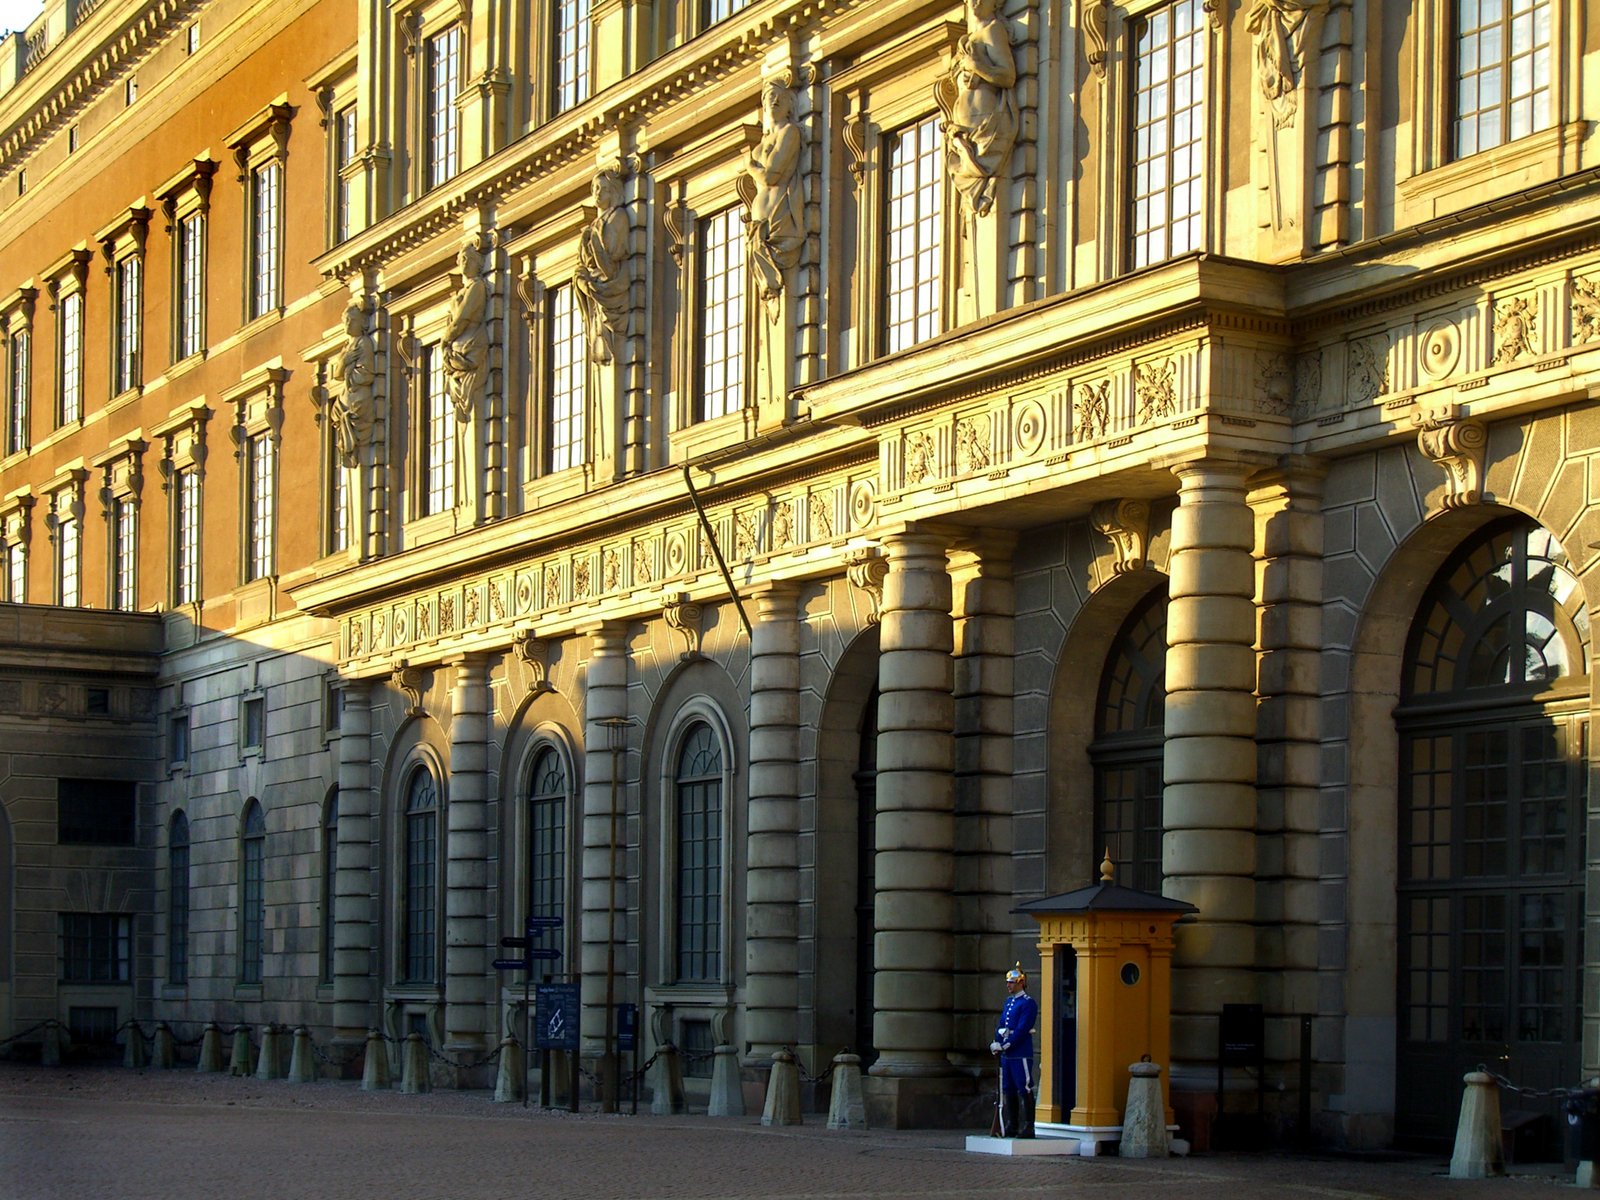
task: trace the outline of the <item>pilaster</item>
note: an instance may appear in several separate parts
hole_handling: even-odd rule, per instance
[[[625,828],[626,802],[623,785],[626,747],[614,752],[610,738],[624,731],[614,724],[626,719],[628,666],[625,623],[605,623],[590,631],[592,641],[585,690],[585,764],[583,801],[580,970],[582,978],[581,1055],[587,1059],[601,1059],[607,1048],[607,1013],[605,1007],[608,977],[613,1003],[622,993],[621,981],[627,976],[627,892]]]
[[[451,662],[455,672],[450,730],[451,762],[449,788],[446,879],[445,948],[446,1052],[461,1061],[482,1057],[486,1044],[488,1005],[491,997],[487,910],[488,837],[487,830],[489,667],[485,657],[469,654]],[[461,1087],[475,1081],[463,1070],[457,1076]]]
[[[337,849],[334,926],[334,1022],[338,1044],[351,1049],[364,1045],[367,1030],[379,1024],[373,985],[376,974],[373,916],[370,897],[373,883],[373,820],[374,798],[372,787],[370,685],[367,681],[343,680],[339,684],[343,697],[338,744]]]

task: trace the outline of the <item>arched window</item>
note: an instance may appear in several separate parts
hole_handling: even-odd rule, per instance
[[[1581,1054],[1580,974],[1583,968],[1584,826],[1587,819],[1588,618],[1582,596],[1563,552],[1552,536],[1524,517],[1492,524],[1469,539],[1433,578],[1409,633],[1396,718],[1400,735],[1398,884],[1399,966],[1397,1086],[1401,1095],[1420,1098],[1397,1111],[1397,1134],[1404,1140],[1444,1142],[1456,1125],[1453,1100],[1462,1074],[1481,1062],[1504,1062],[1520,1088],[1557,1089]]]
[[[187,984],[189,915],[190,911],[190,831],[186,815],[180,810],[171,818],[168,840],[168,961],[167,982],[173,985]]]
[[[1135,607],[1113,642],[1101,680],[1096,717],[1096,737],[1089,750],[1095,777],[1095,856],[1109,848],[1119,884],[1159,894],[1162,880],[1162,759],[1164,726],[1167,595],[1160,589],[1152,592]]]
[[[436,780],[426,768],[420,767],[413,772],[407,785],[404,823],[405,857],[401,976],[406,982],[435,982],[437,978],[439,795]]]
[[[264,941],[264,863],[265,821],[261,807],[253,798],[247,805],[242,823],[239,905],[239,981],[244,984],[260,984],[263,976]]]
[[[333,788],[325,804],[322,828],[322,980],[331,981],[334,976],[337,880],[338,815],[339,811],[338,788]]]
[[[537,753],[531,772],[527,807],[528,833],[528,915],[563,918],[565,914],[567,805],[568,783],[563,759],[554,747],[546,746]]]
[[[709,724],[697,722],[686,731],[677,760],[674,782],[675,802],[676,915],[675,936],[678,982],[717,982],[722,976],[722,832],[723,790],[721,750]]]

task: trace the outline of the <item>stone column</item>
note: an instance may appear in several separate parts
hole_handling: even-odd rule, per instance
[[[1173,467],[1180,480],[1180,503],[1172,518],[1166,683],[1163,813],[1165,894],[1198,906],[1198,917],[1178,931],[1174,986],[1173,1053],[1179,1064],[1213,1061],[1221,1004],[1255,1000],[1256,819],[1254,519],[1245,499],[1245,481],[1252,468],[1235,462],[1201,461]]]
[[[771,1066],[773,1052],[796,1045],[798,1034],[798,890],[800,629],[795,588],[776,584],[755,594],[758,616],[752,632],[747,866],[746,959],[747,1063]]]
[[[946,538],[913,527],[883,540],[890,564],[884,581],[881,634],[877,799],[873,1037],[879,1056],[870,1073],[875,1076],[908,1077],[941,1075],[950,1072],[954,951],[954,793],[952,584],[947,569]]]
[[[585,691],[585,763],[583,808],[580,970],[582,977],[581,1055],[598,1061],[606,1051],[607,1015],[604,1007],[609,967],[614,1002],[626,994],[627,956],[626,798],[622,782],[626,772],[626,754],[609,750],[612,731],[604,722],[627,716],[627,667],[626,624],[605,623],[589,631],[592,641]]]
[[[1323,557],[1322,464],[1301,460],[1256,479],[1249,499],[1255,513],[1259,613],[1258,712],[1258,954],[1266,1012],[1281,1015],[1276,1029],[1268,1028],[1268,1048],[1282,1054],[1298,1044],[1293,1014],[1318,1012],[1318,984],[1320,735]]]
[[[955,788],[955,1031],[952,1061],[963,1068],[990,1071],[993,1061],[987,1050],[1002,992],[1000,981],[1013,960],[1010,932],[1014,923],[1009,911],[1015,901],[1011,862],[1013,795],[1013,675],[1015,599],[1012,566],[1015,536],[997,533],[959,545],[952,556],[954,636]]]
[[[490,701],[487,662],[481,655],[468,655],[450,662],[455,671],[450,729],[451,762],[447,806],[447,847],[445,933],[445,1052],[458,1060],[474,1060],[485,1054],[488,1006],[491,996],[487,911],[488,843],[486,827],[488,714]],[[469,1072],[459,1073],[459,1086],[469,1086]]]
[[[365,1044],[367,1030],[377,1026],[372,896],[373,886],[373,789],[372,785],[370,683],[364,680],[342,680],[339,684],[343,699],[338,742],[337,851],[334,906],[334,1019],[336,1044],[344,1055]]]

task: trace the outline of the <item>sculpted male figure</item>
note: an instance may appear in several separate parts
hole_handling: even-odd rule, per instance
[[[475,243],[469,241],[459,252],[458,263],[463,282],[452,297],[444,338],[445,348],[445,369],[450,395],[459,421],[468,421],[478,404],[487,373],[488,348],[487,305],[487,286],[483,277],[484,256]]]
[[[763,90],[761,139],[752,152],[745,173],[749,186],[746,198],[749,209],[747,244],[760,296],[769,302],[782,293],[785,271],[797,264],[805,236],[804,195],[799,169],[803,137],[795,115],[795,97],[792,90],[770,82]]]
[[[1010,30],[999,12],[1000,0],[968,0],[968,32],[960,39],[947,77],[936,87],[936,98],[944,114],[947,151],[951,159],[954,184],[974,216],[986,216],[993,207],[998,179],[1015,141],[1020,123],[1014,92],[1017,73]]]
[[[604,365],[613,361],[615,335],[625,329],[628,307],[629,278],[626,268],[630,236],[629,218],[622,206],[622,180],[614,170],[602,170],[591,184],[596,211],[580,236],[578,264],[573,283],[584,323],[591,362]]]
[[[332,417],[341,461],[347,468],[359,465],[360,449],[371,442],[374,422],[373,389],[376,373],[376,350],[373,338],[366,330],[366,317],[361,305],[353,303],[345,310],[344,321],[347,337],[343,348],[329,365],[330,389],[333,395]]]

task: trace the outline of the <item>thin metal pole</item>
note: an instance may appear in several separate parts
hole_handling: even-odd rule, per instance
[[[747,638],[753,638],[752,626],[745,611],[743,603],[724,559],[713,529],[692,481],[690,464],[684,463],[683,474],[687,490],[702,529],[705,534],[714,559],[730,596],[735,603],[735,607]]]

